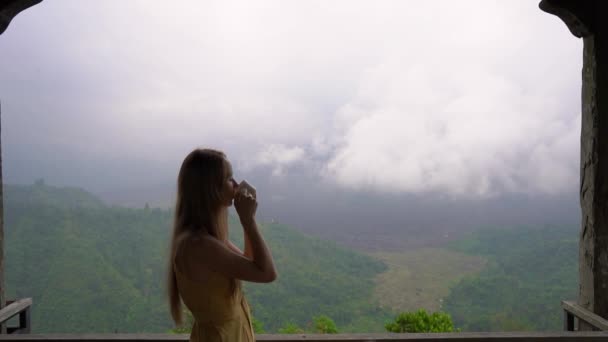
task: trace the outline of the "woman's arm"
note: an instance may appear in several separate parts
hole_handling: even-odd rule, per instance
[[[227,246],[233,251],[236,253],[243,255],[244,255],[243,251],[237,246],[229,240],[227,242]]]
[[[258,229],[255,219],[255,211],[257,207],[257,202],[253,197],[236,196],[235,203],[246,237],[245,241],[249,240],[252,258],[250,259],[229,247],[231,243],[226,244],[207,234],[187,245],[189,259],[188,261],[196,273],[210,270],[231,278],[235,278],[247,281],[267,283],[274,281],[277,276],[272,257],[268,248]]]
[[[276,271],[270,251],[260,233],[255,218],[255,214],[258,204],[255,197],[238,192],[234,201],[239,218],[244,231],[245,251],[245,255],[250,255],[254,263],[270,277],[272,282],[276,277]]]
[[[244,231],[244,240],[245,242],[244,251],[243,251],[237,246],[229,240],[228,241],[227,243],[228,247],[236,253],[240,254],[248,258],[248,259],[252,259],[253,255],[252,250],[251,243],[246,233]]]
[[[209,235],[193,240],[186,244],[186,260],[193,272],[197,272],[203,273],[209,270],[223,275],[227,277],[239,279],[247,281],[265,283],[274,281],[276,277],[275,268],[269,269],[259,261],[248,259],[241,254],[236,252],[225,243]]]
[[[251,259],[253,256],[252,248],[251,243],[248,236],[247,235],[244,230],[244,256]]]
[[[240,254],[247,257],[247,258],[251,259],[251,256],[247,256],[239,247],[229,240],[227,242],[228,247],[233,251],[238,254]],[[244,246],[246,247],[248,246]],[[246,249],[248,248],[244,248]]]
[[[270,277],[270,281],[274,281],[276,279],[277,275],[273,259],[267,246],[258,229],[255,219],[249,220],[241,220],[246,236],[246,241],[249,241],[251,247],[250,248],[253,262]]]

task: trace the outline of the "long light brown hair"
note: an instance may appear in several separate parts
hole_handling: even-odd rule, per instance
[[[222,202],[222,191],[228,172],[226,157],[223,152],[211,149],[195,149],[184,159],[179,172],[177,183],[177,194],[167,273],[167,285],[171,315],[177,326],[182,326],[182,308],[173,261],[182,243],[201,234],[208,234],[224,242],[228,240],[227,206]],[[240,283],[237,279],[231,279],[231,292],[234,296]]]

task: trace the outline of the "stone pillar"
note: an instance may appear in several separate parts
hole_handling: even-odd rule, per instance
[[[594,1],[593,8],[592,34],[584,38],[583,69],[581,152],[581,186],[580,190],[582,214],[582,223],[579,252],[579,303],[600,316],[608,319],[608,57],[608,26],[599,17],[601,13],[606,14],[608,4],[604,1]]]
[[[557,15],[563,20],[574,35],[584,40],[582,80],[582,116],[580,174],[580,200],[582,216],[579,245],[579,292],[578,303],[589,310],[608,319],[608,58],[608,31],[608,27],[602,17],[607,14],[608,2],[604,0],[544,0],[539,4],[542,10]],[[591,330],[591,326],[581,321],[578,330]]]

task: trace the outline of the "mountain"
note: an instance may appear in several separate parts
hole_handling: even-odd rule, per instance
[[[554,225],[577,225],[580,220],[580,207],[578,201],[578,191],[576,187],[567,193],[556,195],[505,193],[495,196],[484,197],[468,196],[454,197],[440,193],[386,193],[377,191],[348,189],[337,186],[303,170],[292,170],[285,176],[277,177],[272,175],[272,170],[265,169],[238,175],[239,179],[245,178],[256,187],[261,200],[258,209],[258,216],[261,220],[282,222],[302,232],[329,240],[366,252],[397,252],[405,248],[440,247],[450,240],[461,236],[481,226]],[[126,206],[143,207],[146,202],[156,206],[167,207],[174,205],[176,184],[173,176],[159,182],[128,186],[115,186],[94,192],[107,202]]]
[[[255,317],[270,334],[292,322],[306,329],[313,316],[326,315],[334,320],[340,332],[382,332],[386,323],[396,314],[378,303],[385,301],[398,302],[421,293],[431,293],[441,287],[440,298],[430,297],[433,305],[414,298],[408,301],[424,307],[433,307],[441,299],[440,307],[452,316],[456,327],[469,331],[555,330],[561,329],[560,300],[576,298],[578,232],[571,224],[555,225],[506,226],[499,222],[496,226],[484,228],[433,248],[407,248],[374,254],[376,259],[333,242],[304,234],[290,225],[275,223],[260,224],[260,229],[271,249],[279,274],[278,280],[270,284],[245,283],[244,287]],[[165,269],[172,218],[170,210],[110,206],[82,189],[52,187],[39,180],[33,185],[5,185],[5,275],[7,298],[33,297],[32,326],[34,333],[125,332],[166,332],[173,327],[165,298]],[[242,229],[235,218],[230,217],[231,239],[242,247]],[[446,267],[469,271],[466,276],[457,276],[444,271]],[[349,231],[353,238],[363,239],[356,229]],[[376,255],[385,256],[390,262],[385,263]],[[385,222],[380,215],[376,222]]]
[[[562,311],[560,305],[561,300],[572,300],[577,298],[578,284],[578,230],[570,226],[549,226],[539,227],[521,226],[507,229],[488,229],[476,231],[463,239],[452,243],[451,248],[463,252],[484,257],[489,260],[487,267],[478,274],[467,276],[451,288],[449,296],[445,300],[445,310],[451,314],[456,325],[467,331],[560,330],[562,326]]]
[[[109,206],[82,189],[52,187],[39,180],[33,185],[5,185],[5,267],[7,298],[33,297],[32,333],[125,332],[167,332],[172,326],[165,296],[165,269],[172,218],[172,211],[146,208],[140,209]],[[343,331],[382,331],[391,313],[381,309],[371,299],[375,276],[387,269],[383,263],[368,256],[342,247],[335,243],[308,236],[282,224],[261,224],[261,230],[272,251],[280,278],[272,284],[245,284],[245,292],[251,304],[254,317],[262,323],[267,331],[272,332],[291,322],[304,327],[314,315],[324,314],[330,316]],[[233,217],[230,222],[232,239],[242,247],[241,228]]]

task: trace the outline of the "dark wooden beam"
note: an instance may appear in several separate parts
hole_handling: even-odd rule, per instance
[[[24,10],[28,8],[41,2],[43,0],[0,0],[0,35],[5,31],[13,18],[18,14]]]
[[[561,18],[575,36],[582,37],[584,42],[582,80],[582,115],[580,173],[580,200],[582,216],[579,245],[579,292],[578,305],[608,320],[608,27],[606,17],[608,9],[608,0],[544,0],[539,4],[540,8]],[[591,325],[581,322],[578,329],[585,330],[594,329]]]
[[[603,342],[608,341],[608,332],[493,332],[489,333],[388,333],[366,334],[296,334],[292,335],[270,334],[256,334],[256,341],[262,342],[266,341],[281,342],[297,341],[318,342],[400,342],[523,342]],[[189,340],[189,334],[54,334],[27,334],[23,335],[0,335],[0,342],[39,342],[43,341],[54,342],[133,342],[137,341],[150,342],[185,342]]]
[[[558,16],[567,26],[573,35],[580,38],[589,36],[593,30],[592,10],[593,2],[595,0],[542,0],[539,5],[540,9],[548,13]]]

